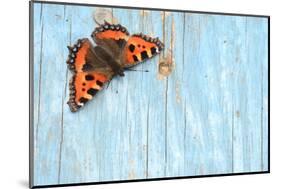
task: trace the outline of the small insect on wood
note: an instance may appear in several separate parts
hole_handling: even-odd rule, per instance
[[[86,104],[98,91],[102,89],[103,85],[117,75],[124,76],[124,71],[142,62],[147,60],[160,53],[164,49],[164,44],[157,38],[152,38],[141,33],[139,34],[130,35],[126,28],[119,24],[116,25],[106,22],[93,30],[92,37],[98,46],[93,46],[88,38],[80,39],[72,47],[68,47],[69,51],[69,55],[67,61],[68,67],[74,74],[69,84],[70,94],[68,104],[72,112],[76,112],[80,108]]]

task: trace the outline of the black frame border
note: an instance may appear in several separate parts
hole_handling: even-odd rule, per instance
[[[76,3],[64,2],[50,1],[30,0],[29,3],[29,188],[44,188],[57,187],[80,186],[91,185],[108,184],[112,184],[151,181],[173,180],[197,178],[221,177],[226,176],[253,175],[262,174],[266,174],[270,173],[270,109],[270,15],[263,15],[236,13],[215,12],[201,11],[174,9],[151,8],[149,7],[135,7],[115,5],[92,4],[84,3]],[[101,7],[106,8],[121,8],[125,9],[148,10],[160,11],[177,12],[217,15],[237,16],[254,17],[267,18],[268,22],[268,86],[268,170],[264,171],[233,173],[201,175],[189,176],[168,177],[152,178],[143,179],[121,180],[106,181],[96,182],[72,183],[64,184],[38,185],[34,186],[33,173],[34,172],[33,168],[34,162],[33,155],[34,149],[33,134],[34,128],[33,117],[34,113],[33,108],[34,103],[33,100],[34,91],[33,85],[34,77],[33,79],[34,53],[34,48],[33,44],[34,40],[34,11],[33,3],[66,5],[77,6]]]

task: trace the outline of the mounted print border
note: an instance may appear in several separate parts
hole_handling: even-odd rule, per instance
[[[30,172],[30,188],[37,188],[130,182],[237,175],[270,173],[270,16],[257,15],[177,10],[137,7],[112,6],[104,5],[38,1],[30,1],[30,8]],[[94,97],[92,101],[75,113],[71,112],[67,103],[69,96],[68,83],[72,76],[66,64],[69,52],[66,47],[74,45],[81,38],[90,38],[94,28],[105,21],[114,24],[122,24],[131,34],[144,32],[148,36],[157,37],[166,45],[160,54],[135,67],[134,71],[125,71],[125,77],[115,76],[108,85]]]

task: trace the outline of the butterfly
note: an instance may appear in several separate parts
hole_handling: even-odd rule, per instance
[[[69,69],[73,74],[73,75],[69,83],[69,99],[67,103],[69,106],[71,111],[75,112],[85,105],[90,100],[94,97],[96,93],[102,89],[105,83],[109,82],[114,76],[124,76],[124,71],[128,70],[132,67],[153,57],[161,52],[165,45],[157,38],[150,37],[141,33],[139,34],[130,35],[126,28],[119,24],[111,24],[105,21],[103,24],[96,27],[91,36],[96,45],[94,46],[88,38],[78,39],[76,43],[72,46],[68,46],[69,52],[67,63]]]

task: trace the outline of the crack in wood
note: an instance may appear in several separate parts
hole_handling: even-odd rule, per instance
[[[149,162],[148,164],[149,159],[149,155],[148,151],[149,145],[149,118],[150,104],[150,100],[149,98],[148,105],[147,114],[147,119],[146,117],[147,121],[146,125],[147,123],[146,131],[147,129],[146,134],[146,170],[145,174],[146,178],[148,178],[149,168]]]
[[[65,106],[64,99],[66,98],[68,86],[68,81],[69,83],[68,76],[68,69],[66,66],[65,71],[65,78],[64,89],[61,101],[62,101],[61,106],[61,132],[60,138],[61,136],[61,138],[59,146],[59,155],[58,172],[58,183],[60,183],[61,175],[61,169],[62,155],[62,151],[64,139],[64,104]],[[69,45],[71,45],[72,37],[72,14],[70,15],[69,24]],[[64,5],[64,17],[65,15],[66,8]]]
[[[263,90],[263,73],[262,64],[261,67],[261,116],[260,114],[261,118],[261,170],[264,170],[264,165],[263,160],[264,162],[263,155],[264,151],[263,146],[263,136],[264,138],[263,133],[263,110],[264,112],[263,103],[263,95],[264,97]]]
[[[36,144],[37,144],[39,132],[40,115],[41,103],[41,84],[42,72],[43,56],[43,44],[44,28],[44,23],[42,21],[42,17],[40,17],[41,28],[40,45],[40,51],[39,68],[39,76],[38,98],[37,113],[38,119],[37,117],[36,132]],[[43,5],[41,5],[41,11],[43,11]],[[40,15],[42,14],[41,12]]]

